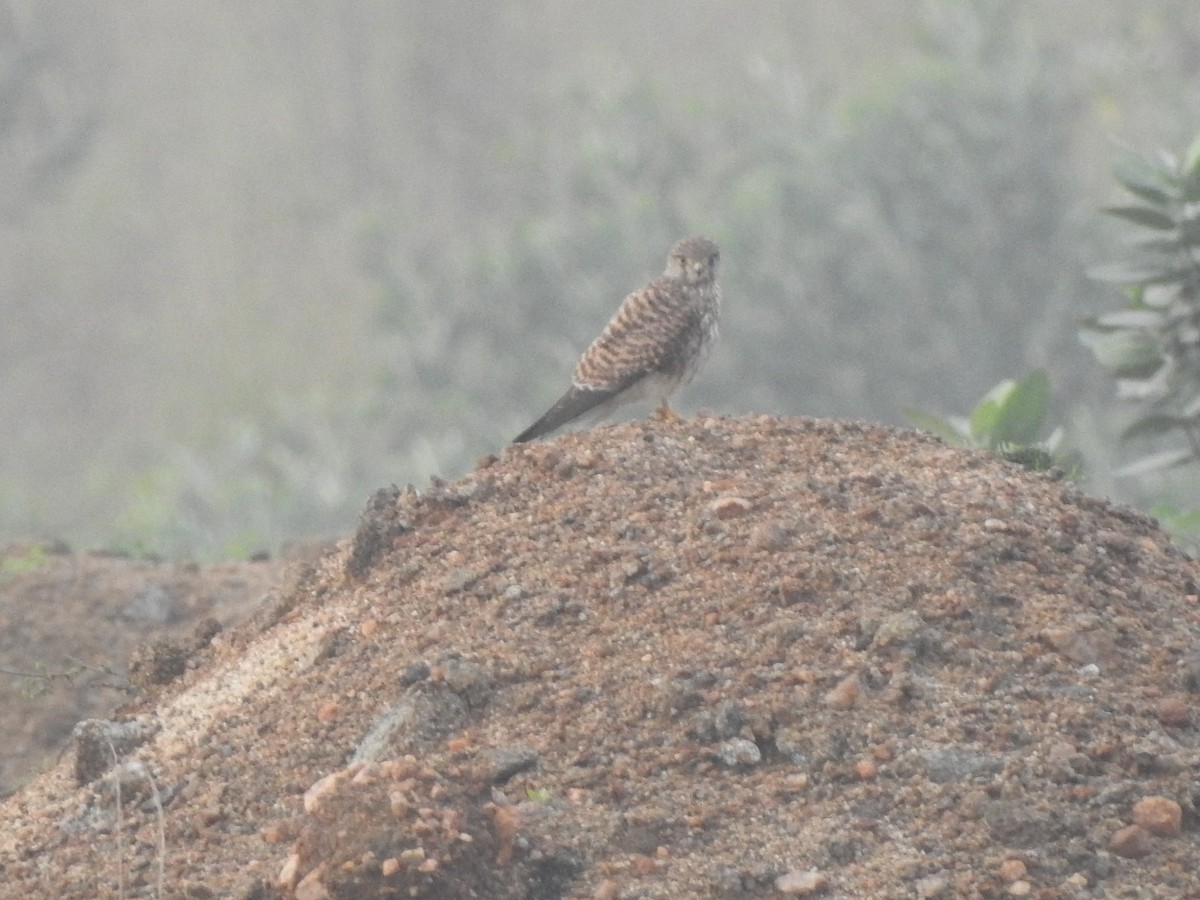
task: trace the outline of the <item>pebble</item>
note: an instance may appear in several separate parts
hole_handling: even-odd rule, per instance
[[[916,894],[919,900],[931,900],[945,895],[949,885],[947,879],[939,874],[922,877],[916,884]]]
[[[713,501],[708,508],[719,520],[726,520],[740,517],[751,511],[752,505],[750,501],[742,497],[736,496],[723,496]]]
[[[277,886],[287,889],[291,889],[295,884],[298,876],[298,872],[300,864],[300,857],[298,853],[293,852],[286,859],[277,877],[276,882]]]
[[[1168,726],[1185,727],[1191,723],[1191,712],[1187,703],[1179,697],[1173,696],[1162,699],[1156,706],[1156,716],[1161,723]]]
[[[1141,800],[1134,806],[1132,817],[1134,825],[1143,828],[1151,834],[1160,837],[1172,837],[1180,834],[1182,819],[1182,807],[1174,801],[1162,796],[1151,796]]]
[[[793,896],[808,896],[826,890],[829,884],[828,876],[814,870],[804,871],[792,870],[775,878],[775,888],[781,893]]]
[[[728,767],[750,766],[758,764],[762,759],[761,749],[752,741],[742,738],[733,738],[721,743],[716,749],[716,756],[721,763]]]
[[[115,762],[114,756],[120,758],[148,740],[158,732],[159,726],[152,718],[143,716],[126,721],[114,721],[98,719],[86,719],[76,724],[72,732],[76,755],[74,771],[77,783],[83,785],[95,780],[109,770]]]
[[[825,695],[825,704],[831,708],[844,710],[853,707],[861,693],[861,688],[857,675],[850,675],[845,678],[835,687]]]
[[[294,892],[294,900],[325,900],[331,896],[324,882],[326,871],[324,866],[318,866],[306,875],[296,886]]]
[[[376,762],[372,761],[352,764],[357,770],[351,779],[351,783],[360,786],[374,783],[380,779],[384,772],[383,766]]]
[[[289,839],[290,831],[285,823],[277,822],[268,825],[261,830],[261,837],[265,843],[274,845],[280,844]]]
[[[1122,857],[1134,859],[1143,858],[1151,853],[1153,840],[1149,832],[1137,824],[1124,827],[1115,832],[1109,841],[1107,848],[1110,852]]]
[[[1024,878],[1027,873],[1027,868],[1024,862],[1018,859],[1007,859],[1000,864],[999,872],[1000,878],[1006,882],[1014,882]]]
[[[974,821],[982,818],[988,805],[988,796],[985,791],[977,789],[965,794],[958,805],[958,812],[965,820]]]
[[[906,610],[888,616],[879,624],[871,641],[872,650],[881,650],[896,645],[903,647],[911,644],[928,629],[920,614],[912,610]]]
[[[357,769],[352,773],[347,770],[343,769],[324,776],[309,787],[303,797],[303,807],[310,815],[316,813],[320,808],[338,789],[341,784],[357,773]]]
[[[459,567],[450,570],[443,579],[442,589],[445,594],[454,594],[465,590],[472,586],[479,578],[479,573],[473,569],[465,567]]]
[[[784,550],[790,541],[787,529],[775,522],[758,524],[752,531],[750,537],[750,546],[755,549],[776,552]]]
[[[523,745],[508,747],[496,748],[488,752],[487,756],[489,765],[489,780],[495,784],[503,784],[516,775],[536,767],[539,759],[538,753],[530,747]]]

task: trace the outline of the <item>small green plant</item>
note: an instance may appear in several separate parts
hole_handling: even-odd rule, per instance
[[[1156,518],[1170,535],[1177,546],[1194,556],[1200,553],[1200,509],[1182,509],[1171,504],[1159,503],[1150,507],[1150,514]]]
[[[49,555],[45,547],[40,544],[35,544],[22,552],[4,556],[0,561],[0,577],[7,576],[15,576],[38,570],[49,563]]]
[[[913,423],[940,436],[948,442],[963,447],[989,450],[1032,471],[1043,471],[1056,466],[1076,475],[1079,465],[1077,455],[1063,449],[1063,428],[1055,428],[1045,440],[1039,440],[1049,413],[1049,379],[1045,372],[1038,370],[1019,380],[1006,380],[993,387],[967,416],[941,416],[917,410],[906,410],[906,414]]]
[[[1122,469],[1120,474],[1133,475],[1200,461],[1200,134],[1181,158],[1165,153],[1153,160],[1130,157],[1115,167],[1114,177],[1133,198],[1132,203],[1106,208],[1107,213],[1135,226],[1128,237],[1129,253],[1126,259],[1089,270],[1093,279],[1123,287],[1127,302],[1124,308],[1093,316],[1084,322],[1079,337],[1116,380],[1118,397],[1131,401],[1139,412],[1121,438],[1182,438],[1182,443],[1156,450]]]

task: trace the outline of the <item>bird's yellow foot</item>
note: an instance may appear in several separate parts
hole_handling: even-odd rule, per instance
[[[680,423],[684,421],[682,417],[676,413],[665,404],[663,404],[656,409],[655,414],[655,418],[659,421],[671,423]]]

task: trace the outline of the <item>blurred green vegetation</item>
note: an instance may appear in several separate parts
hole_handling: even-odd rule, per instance
[[[1160,499],[1150,509],[1182,544],[1195,548],[1200,531],[1200,509],[1179,507],[1179,498],[1198,503],[1196,469],[1200,463],[1200,133],[1180,156],[1165,150],[1152,158],[1130,156],[1120,161],[1113,174],[1130,199],[1105,211],[1125,224],[1128,235],[1123,259],[1092,268],[1092,278],[1124,288],[1125,307],[1091,316],[1082,324],[1081,339],[1115,380],[1117,393],[1134,412],[1121,437],[1128,445],[1138,445],[1141,455],[1121,468],[1118,474],[1139,478]]]
[[[1065,430],[1060,426],[1045,434],[1050,408],[1050,383],[1045,371],[1036,371],[1018,380],[1006,379],[989,390],[967,416],[941,416],[920,410],[908,410],[908,418],[919,427],[938,435],[951,444],[976,449],[985,449],[1034,471],[1044,471],[1056,466],[1073,479],[1081,474],[1081,458],[1078,452],[1065,446]]]
[[[0,556],[0,585],[6,577],[24,574],[45,567],[49,562],[49,555],[45,547],[39,544],[35,544],[21,549],[10,548],[7,552]]]
[[[1080,446],[1097,487],[1147,501],[1139,485],[1113,481],[1109,458],[1122,418],[1075,336],[1079,320],[1105,302],[1083,270],[1105,251],[1095,209],[1108,193],[1109,132],[1149,146],[1184,142],[1200,99],[1190,68],[1200,24],[1184,2],[1161,0],[1130,9],[1071,2],[1037,9],[992,0],[884,1],[798,12],[703,2],[597,11],[586,5],[471,4],[470,14],[436,4],[348,5],[321,18],[285,11],[248,47],[242,23],[198,13],[213,41],[183,53],[177,12],[166,6],[129,31],[126,6],[96,12],[82,25],[31,12],[8,32],[10,45],[41,60],[33,71],[13,67],[0,145],[30,147],[57,121],[61,139],[23,171],[52,171],[42,190],[6,191],[0,294],[9,328],[0,334],[0,420],[12,438],[0,462],[0,539],[49,535],[141,552],[219,557],[276,548],[289,537],[347,533],[375,487],[461,473],[501,446],[560,393],[577,357],[627,292],[661,270],[668,245],[684,233],[707,233],[723,246],[723,341],[679,406],[902,422],[904,409],[966,409],[1013,372],[1046,371],[1056,387],[1046,416],[1071,423],[1095,408]],[[96,35],[129,32],[139,44],[104,43]]]
[[[1105,212],[1130,224],[1126,259],[1092,268],[1093,278],[1124,287],[1127,299],[1125,308],[1094,315],[1085,321],[1081,339],[1117,380],[1119,396],[1136,404],[1140,412],[1122,434],[1125,439],[1174,437],[1177,447],[1139,459],[1129,471],[1140,472],[1200,463],[1200,134],[1180,158],[1165,152],[1157,159],[1127,158],[1116,168],[1115,177],[1134,199],[1132,203],[1109,207]]]

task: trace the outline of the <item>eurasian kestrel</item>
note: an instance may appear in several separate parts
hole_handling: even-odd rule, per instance
[[[512,441],[516,444],[544,436],[583,416],[597,421],[620,407],[649,398],[657,400],[659,417],[674,417],[666,402],[673,391],[692,378],[717,336],[721,292],[715,280],[720,251],[714,242],[702,237],[688,237],[671,247],[664,274],[628,296],[601,334],[583,354],[575,370],[571,387],[547,412]]]

